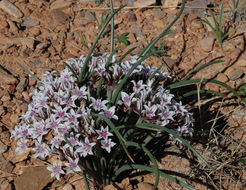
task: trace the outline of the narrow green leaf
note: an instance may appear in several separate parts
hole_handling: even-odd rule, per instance
[[[179,82],[177,82],[168,86],[168,88],[172,89],[177,88],[184,86],[193,85],[191,84],[206,83],[212,83],[220,85],[224,87],[233,93],[234,96],[238,96],[238,93],[232,88],[226,84],[220,81],[212,79],[208,79],[205,78],[201,79],[195,79],[187,80],[183,80]]]
[[[200,94],[210,94],[219,96],[224,97],[225,95],[219,92],[211,90],[202,89],[198,92],[200,92]],[[181,96],[180,95],[177,99],[181,100],[182,99],[190,96],[195,95],[198,93],[197,90],[194,90],[190,91],[186,93]]]
[[[79,79],[78,76],[76,72],[70,65],[65,62],[63,62],[64,65],[69,68],[69,69],[73,74],[77,81],[78,83]]]
[[[28,69],[23,66],[18,62],[16,62],[18,66],[31,76],[37,81],[40,82],[41,81],[36,75],[32,74],[32,72]]]
[[[184,9],[185,4],[185,0],[182,0],[180,11],[175,19],[168,25],[166,29],[164,29],[162,33],[150,43],[140,52],[139,57],[139,58],[146,55],[153,46],[163,37],[168,34],[170,29],[180,17]]]
[[[220,17],[219,24],[219,30],[222,34],[223,24],[223,19],[224,7],[224,3],[222,3],[220,11],[220,15],[219,19]]]
[[[112,101],[113,104],[116,104],[117,102],[118,97],[119,99],[119,94],[121,90],[126,82],[128,78],[131,74],[137,67],[139,65],[146,59],[148,59],[146,58],[150,56],[151,55],[146,55],[142,57],[132,66],[132,68],[130,70],[119,83],[117,87],[113,92]]]
[[[124,6],[120,7],[116,10],[115,11],[112,15],[109,15],[111,16],[107,18],[103,26],[97,36],[96,39],[93,44],[85,60],[79,76],[79,83],[81,83],[83,79],[83,75],[84,76],[88,66],[88,63],[94,50],[96,47],[96,45],[98,41],[102,35],[106,27],[115,14],[119,12]]]
[[[126,141],[122,135],[120,134],[118,130],[112,122],[112,121],[107,118],[103,115],[101,114],[91,113],[92,116],[98,117],[105,121],[107,124],[113,131],[116,135],[122,146],[122,147],[129,158],[133,163],[134,161],[130,155],[127,149],[126,145]]]
[[[236,28],[232,30],[227,32],[227,33],[223,35],[222,40],[222,41],[226,38],[232,33],[238,30],[236,29],[238,28]]]
[[[150,159],[154,165],[154,169],[153,173],[155,173],[156,177],[154,187],[153,189],[156,189],[159,182],[160,173],[159,170],[158,165],[154,157],[148,149],[144,146],[140,144],[133,142],[129,142],[128,140],[127,145],[136,147],[141,150],[143,150]]]
[[[147,123],[139,123],[141,124],[136,124],[137,127],[145,129],[143,128],[147,127],[149,130],[149,128],[153,128],[166,131],[167,133],[171,134],[175,137],[177,138],[186,146],[206,165],[211,169],[214,171],[216,170],[200,155],[188,142],[187,142],[181,137],[178,135],[173,131],[163,126],[155,125],[157,124]]]
[[[114,50],[114,16],[113,16],[111,22],[111,34],[110,49],[110,54],[111,52],[111,55]],[[110,5],[111,15],[115,15],[114,14],[114,11],[113,2],[114,1],[110,0]]]
[[[118,169],[115,173],[115,175],[116,177],[123,172],[129,170],[143,170],[148,171],[153,173],[154,171],[154,169],[150,167],[142,165],[136,164],[132,164],[128,165],[125,165]],[[179,180],[178,179],[171,176],[167,174],[162,171],[160,171],[160,176],[164,177],[169,180],[178,184],[190,190],[195,190],[194,188]]]
[[[124,58],[134,50],[137,48],[135,47],[134,47],[130,49],[125,53],[124,53],[118,61],[120,64],[124,59]]]
[[[212,61],[203,65],[196,69],[187,76],[181,80],[187,80],[191,78],[193,77],[191,76],[193,76],[200,71],[209,66],[214,64],[224,62],[224,60],[216,60]]]

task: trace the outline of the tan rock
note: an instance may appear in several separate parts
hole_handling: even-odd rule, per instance
[[[8,152],[3,153],[5,158],[7,159],[5,160],[9,160],[14,163],[17,163],[27,159],[31,151],[31,149],[30,148],[25,151],[21,154],[19,152],[15,152],[15,150],[17,146],[13,146]]]
[[[239,60],[234,64],[241,67],[246,67],[246,60],[245,59],[241,59]]]
[[[5,180],[1,182],[1,190],[11,190],[12,189],[11,185],[8,180]]]
[[[108,186],[104,187],[104,190],[117,190],[117,188],[112,185],[106,185]]]
[[[34,50],[34,46],[35,40],[33,38],[29,37],[16,37],[18,38],[13,38],[11,39],[14,44],[20,44],[24,46],[26,46],[31,49]]]
[[[144,0],[146,1],[141,0],[137,0],[134,4],[134,7],[139,7],[139,8],[153,5],[156,3],[156,0]]]
[[[42,190],[48,183],[52,182],[53,178],[51,178],[50,173],[47,169],[45,165],[44,167],[39,167],[29,166],[24,170],[23,174],[17,177],[14,183],[16,190]]]
[[[151,23],[151,24],[156,27],[159,28],[165,28],[166,24],[163,20],[156,20]]]
[[[209,52],[212,51],[214,42],[215,39],[212,37],[209,37],[205,38],[200,41],[200,45],[201,49],[205,51],[205,52]]]
[[[6,102],[10,100],[11,98],[9,94],[5,95],[1,98],[1,101]]]
[[[174,7],[171,9],[175,9],[176,5],[177,6],[179,2],[179,0],[165,0],[164,7]]]
[[[217,76],[217,80],[222,81],[220,82],[226,83],[228,81],[228,77],[223,73],[219,73]]]
[[[19,8],[14,5],[14,4],[7,0],[4,0],[0,1],[0,8],[4,10],[4,11],[17,18],[21,18],[23,15],[23,14],[19,9]]]
[[[19,116],[17,114],[13,114],[10,116],[10,120],[13,125],[15,125],[19,123]]]
[[[17,84],[18,80],[13,76],[7,73],[7,72],[0,68],[0,86],[2,87],[6,84]]]
[[[51,9],[52,10],[57,9],[61,9],[69,7],[72,3],[72,0],[57,0],[53,2],[50,7]]]
[[[153,185],[149,184],[150,183],[140,182],[138,185],[138,189],[141,190],[153,190]]]
[[[74,190],[73,186],[71,184],[67,184],[61,189],[64,190]]]

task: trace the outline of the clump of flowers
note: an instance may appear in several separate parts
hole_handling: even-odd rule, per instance
[[[187,134],[192,135],[193,118],[182,103],[175,100],[173,95],[165,88],[165,84],[170,78],[165,72],[159,71],[152,67],[146,66],[143,62],[132,72],[115,103],[112,102],[112,96],[117,85],[123,78],[137,61],[138,57],[134,56],[129,60],[118,63],[115,57],[113,57],[108,67],[106,66],[109,60],[109,55],[102,55],[98,56],[92,56],[88,66],[88,73],[93,73],[92,77],[81,86],[77,83],[72,70],[67,67],[58,74],[56,71],[46,72],[38,86],[31,94],[32,102],[28,107],[26,114],[21,117],[22,121],[12,132],[11,138],[18,140],[18,146],[16,150],[20,153],[31,147],[34,158],[45,159],[52,155],[57,155],[65,164],[58,163],[54,162],[52,166],[48,166],[48,170],[51,171],[51,175],[59,179],[62,174],[74,172],[80,172],[82,168],[86,168],[89,172],[93,173],[93,168],[86,166],[91,163],[84,164],[83,160],[94,159],[99,161],[103,158],[107,159],[110,155],[119,150],[120,143],[118,138],[109,124],[108,119],[112,123],[121,135],[125,136],[127,129],[139,130],[136,123],[143,122],[155,124],[168,127],[175,131],[179,135]],[[67,63],[78,75],[83,65],[86,57],[82,56],[80,58],[74,59],[70,59]],[[170,136],[174,143],[179,141],[176,137]],[[161,135],[161,131],[157,130],[156,135]],[[101,115],[104,119],[97,116]],[[121,128],[118,126],[126,126]]]
[[[133,49],[127,52],[117,60],[114,54],[118,48],[114,49],[114,24],[113,17],[123,6],[114,11],[112,1],[110,0],[111,14],[106,20],[100,31],[87,56],[71,59],[64,63],[67,67],[59,73],[55,71],[46,72],[41,81],[29,71],[21,66],[26,71],[38,81],[38,86],[30,95],[33,101],[28,107],[26,114],[21,117],[21,121],[11,133],[11,138],[16,138],[18,146],[15,150],[20,153],[30,148],[35,158],[46,160],[55,155],[60,161],[48,164],[47,169],[51,172],[51,176],[59,180],[61,176],[69,173],[78,172],[82,173],[87,190],[90,190],[88,180],[92,181],[96,189],[102,189],[107,185],[116,181],[122,173],[128,170],[140,169],[155,173],[156,177],[154,189],[157,187],[160,175],[187,187],[187,185],[160,171],[157,163],[152,153],[157,149],[155,140],[166,136],[167,132],[173,143],[183,143],[201,158],[201,156],[182,138],[183,134],[192,136],[193,130],[193,120],[192,116],[181,102],[176,101],[174,95],[169,92],[167,84],[172,80],[166,73],[156,68],[145,65],[145,61],[149,56],[158,55],[159,49],[153,48],[159,39],[170,33],[170,28],[181,15],[184,9],[184,0],[182,0],[181,10],[177,16],[162,33],[142,50],[138,56],[133,56],[128,60],[124,59]],[[97,43],[112,18],[110,55],[92,55]],[[153,163],[154,167],[138,164],[145,157]]]

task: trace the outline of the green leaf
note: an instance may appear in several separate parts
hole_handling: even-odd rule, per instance
[[[119,12],[122,8],[124,8],[124,6],[123,6],[121,7],[120,7],[116,10],[115,11],[115,12],[108,17],[107,18],[105,22],[97,36],[96,39],[93,44],[84,62],[83,66],[79,75],[79,84],[81,85],[83,79],[83,75],[84,77],[86,70],[87,72],[88,63],[94,50],[96,47],[96,45],[98,41],[102,35],[106,27],[115,14]]]
[[[115,176],[117,177],[121,173],[128,170],[143,170],[148,171],[153,173],[154,171],[154,169],[150,167],[138,164],[128,164],[130,165],[125,165],[120,168],[115,172]],[[178,184],[190,190],[195,190],[194,188],[179,180],[178,179],[171,176],[167,174],[162,171],[160,171],[160,176],[164,177],[169,180]]]
[[[138,123],[140,124],[136,124],[136,126],[143,129],[147,129],[150,130],[151,128],[161,130],[163,130],[177,138],[186,146],[198,157],[201,161],[211,169],[214,171],[216,170],[200,155],[188,142],[187,142],[181,137],[175,133],[175,132],[163,126],[155,125],[157,124],[147,123]]]
[[[140,52],[139,57],[145,56],[149,51],[160,39],[170,33],[169,32],[170,29],[180,17],[184,9],[185,4],[185,0],[182,0],[180,11],[175,19],[168,25],[166,29],[164,29],[162,33],[150,43]]]
[[[129,49],[126,53],[125,52],[117,62],[121,63],[127,55],[131,53],[132,51],[136,49],[136,47],[132,47],[134,48]]]
[[[211,90],[202,89],[198,92],[200,92],[200,94],[210,94],[219,96],[224,97],[225,95],[219,92]],[[190,96],[195,95],[198,93],[197,90],[194,90],[190,91],[186,93],[181,96],[180,95],[177,99],[181,100],[182,99]]]
[[[79,79],[78,76],[76,72],[70,65],[65,62],[63,62],[64,65],[69,68],[69,69],[73,74],[77,81],[78,83]]]
[[[101,114],[91,113],[91,115],[99,118],[105,121],[110,128],[111,128],[117,137],[119,141],[122,146],[122,147],[129,158],[133,163],[134,161],[130,155],[127,149],[126,145],[126,141],[122,135],[120,134],[118,130],[112,122],[112,121],[107,118],[103,115]]]
[[[153,173],[154,172],[156,176],[154,187],[153,189],[156,189],[159,182],[160,173],[159,170],[158,165],[154,157],[151,153],[145,146],[134,142],[129,142],[128,140],[127,145],[136,147],[144,151],[148,157],[149,157],[151,161],[154,165],[154,169]]]
[[[30,70],[23,66],[18,62],[16,62],[18,66],[31,76],[37,81],[40,82],[41,81],[36,75],[32,74],[32,72]]]
[[[212,79],[208,79],[205,78],[201,79],[195,79],[187,80],[183,80],[179,82],[177,82],[168,86],[168,88],[172,89],[181,87],[195,84],[202,83],[212,83],[220,85],[224,87],[233,93],[234,96],[238,96],[238,93],[232,88],[226,84],[220,81]]]
[[[224,60],[216,60],[212,61],[203,65],[196,69],[187,76],[181,80],[187,80],[193,77],[195,74],[209,66],[214,64],[224,62]]]

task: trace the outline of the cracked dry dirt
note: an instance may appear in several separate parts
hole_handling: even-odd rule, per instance
[[[31,100],[29,94],[35,87],[36,81],[20,69],[16,63],[18,62],[40,77],[45,71],[54,69],[59,71],[64,68],[62,61],[88,53],[88,48],[83,45],[83,36],[90,48],[99,30],[95,21],[90,12],[94,12],[99,19],[103,12],[109,12],[109,1],[105,1],[97,8],[93,0],[66,0],[0,0],[0,137],[0,190],[7,190],[13,189],[22,190],[57,189],[61,190],[84,189],[83,181],[79,175],[67,175],[60,181],[54,180],[44,166],[44,162],[30,158],[30,150],[19,156],[15,151],[16,142],[9,139],[11,131],[19,121],[19,116],[25,113]],[[214,65],[196,74],[195,78],[212,78],[223,82],[236,89],[242,84],[246,82],[246,54],[245,50],[246,24],[246,7],[242,8],[234,22],[230,22],[231,16],[228,8],[232,1],[224,0],[189,0],[186,5],[184,13],[172,29],[177,31],[160,40],[159,44],[163,42],[167,50],[167,56],[160,58],[151,58],[146,62],[150,64],[159,65],[164,61],[169,65],[163,69],[177,78],[182,78],[200,66],[214,59],[221,59],[225,61]],[[167,142],[162,151],[162,158],[159,162],[159,168],[191,185],[196,189],[246,189],[246,179],[245,164],[238,162],[246,157],[245,153],[246,111],[245,105],[239,99],[230,99],[230,94],[223,99],[219,98],[204,102],[197,102],[197,97],[194,97],[195,103],[188,105],[193,112],[197,114],[196,133],[190,143],[217,169],[218,173],[210,173],[189,151],[172,146]],[[128,46],[118,43],[121,47],[117,54],[120,55],[132,48],[136,47],[132,54],[137,54],[143,47],[157,36],[176,16],[178,9],[174,8],[181,1],[145,1],[145,7],[150,5],[153,7],[139,8],[144,1],[128,0],[122,0],[114,2],[114,6],[127,5],[115,18],[116,27],[115,32],[116,37],[125,32],[129,32],[128,39],[130,43]],[[213,7],[218,16],[218,7],[225,2],[224,22],[229,23],[232,29],[237,27],[237,31],[232,34],[223,44],[223,49],[219,46],[214,35],[207,26],[200,22],[198,18],[208,18],[208,12],[207,7]],[[126,177],[118,186],[122,189],[151,189],[155,179],[153,174],[143,175],[132,177]],[[110,34],[109,26],[103,37],[99,41],[96,52],[109,52]],[[158,189],[182,189],[179,185],[172,183],[165,179],[161,178]],[[204,88],[227,93],[226,89],[218,85],[208,84]],[[13,6],[11,10],[3,6],[6,2]],[[111,185],[106,189],[115,189]]]

